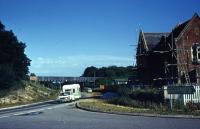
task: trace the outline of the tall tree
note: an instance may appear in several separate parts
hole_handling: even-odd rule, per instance
[[[4,30],[5,26],[0,22],[0,31],[3,30]]]
[[[28,66],[30,66],[30,60],[26,55],[24,52],[26,47],[25,43],[21,42],[19,42],[17,38],[12,31],[7,31],[2,23],[0,21],[0,89],[8,88],[12,86],[15,82],[19,82],[21,80],[25,79],[25,78],[29,71]]]

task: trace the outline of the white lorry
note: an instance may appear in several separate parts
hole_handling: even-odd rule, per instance
[[[81,98],[80,85],[78,84],[71,84],[67,85],[63,85],[61,93],[58,97],[58,101],[62,102],[66,102],[73,101],[77,99]]]

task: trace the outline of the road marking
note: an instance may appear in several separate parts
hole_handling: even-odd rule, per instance
[[[11,116],[12,115],[7,115],[5,116],[0,116],[0,120],[2,118],[6,118]]]
[[[51,107],[40,107],[37,109],[33,109],[22,111],[17,112],[15,113],[11,113],[7,115],[0,116],[0,119],[14,116],[18,116],[30,113],[42,111],[46,110],[50,110],[61,107],[67,106],[71,106],[75,104],[74,102],[72,103],[68,103],[56,105],[52,105]]]

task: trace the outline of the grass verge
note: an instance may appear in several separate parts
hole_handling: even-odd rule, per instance
[[[150,109],[145,109],[128,107],[111,104],[108,104],[106,101],[98,99],[89,99],[91,100],[87,100],[79,102],[79,106],[84,108],[93,110],[98,111],[107,112],[111,112],[126,113],[149,113],[151,112]]]
[[[105,100],[97,99],[90,99],[86,100],[79,102],[79,106],[86,109],[96,111],[106,112],[115,113],[144,113],[148,114],[163,115],[187,115],[196,116],[200,116],[200,111],[190,112],[186,112],[182,110],[178,110],[170,111],[162,109],[158,109],[144,108],[137,108],[133,107],[123,106],[112,104],[111,104]]]
[[[26,83],[24,88],[14,89],[6,92],[8,92],[7,94],[5,91],[1,91],[1,92],[6,93],[5,96],[0,97],[0,108],[2,108],[16,106],[27,104],[35,103],[40,102],[42,102],[55,99],[58,95],[58,91],[56,90],[45,87],[37,83],[25,82]]]

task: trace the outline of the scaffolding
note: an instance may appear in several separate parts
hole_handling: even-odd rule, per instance
[[[176,46],[176,41],[174,42],[173,32],[172,30],[171,37],[171,43],[166,41],[166,39],[165,40],[166,45],[168,46],[169,50],[159,50],[151,51],[151,53],[161,53],[159,54],[170,53],[171,55],[171,62],[167,62],[167,61],[164,62],[165,68],[165,72],[166,76],[164,79],[163,77],[155,78],[154,80],[160,79],[161,80],[173,80],[173,82],[176,78],[179,84],[185,83],[186,85],[190,85],[191,83],[189,72],[188,57],[190,54],[191,50],[187,50],[183,45],[181,48],[174,47],[175,44]],[[143,53],[142,50],[141,45],[142,47],[141,41],[137,40],[139,41],[138,44],[139,50],[137,52],[136,57],[144,56],[148,55],[147,53]],[[174,67],[178,67],[177,68],[178,77],[174,77],[173,73],[174,71]],[[171,77],[167,76],[170,72],[171,73]],[[174,58],[176,61],[177,62],[173,62]],[[183,77],[185,82],[182,81]],[[171,67],[171,70],[168,68]],[[139,66],[142,64],[138,64]],[[166,38],[166,36],[164,37]],[[139,63],[141,63],[140,61]]]

